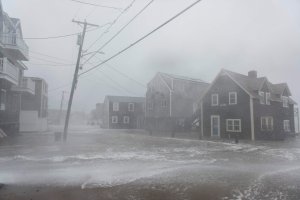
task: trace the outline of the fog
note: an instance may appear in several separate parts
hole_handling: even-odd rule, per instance
[[[300,44],[299,34],[300,30],[299,2],[295,0],[271,0],[261,1],[257,0],[245,1],[232,0],[228,1],[217,0],[203,1],[182,16],[123,54],[107,63],[133,79],[146,85],[158,71],[199,78],[210,83],[222,68],[245,74],[250,70],[257,70],[259,76],[267,76],[270,81],[276,83],[287,82],[293,94],[293,98],[299,102],[300,95],[297,89],[298,84]],[[81,32],[82,28],[70,21],[73,19],[84,20],[101,26],[112,21],[121,13],[117,10],[91,6],[65,0],[55,0],[51,1],[41,0],[4,0],[3,5],[4,9],[11,16],[21,18],[24,38],[35,38],[56,36]],[[77,37],[73,37],[40,40],[28,39],[26,41],[30,49],[30,61],[26,63],[29,69],[25,74],[29,76],[40,76],[46,79],[49,85],[49,108],[59,108],[62,89],[69,91],[75,65],[71,66],[69,64],[75,64],[78,48],[76,44]],[[73,109],[88,112],[93,108],[97,102],[102,102],[105,95],[117,95],[144,96],[147,89],[108,67],[104,66],[92,72],[86,77],[80,79],[74,100]],[[162,1],[155,1],[115,39],[102,50],[105,54],[99,54],[89,62],[97,64],[100,59],[104,60],[130,44],[168,19],[180,10],[190,4],[192,1]],[[85,42],[84,49],[90,47],[89,52],[95,51],[133,17],[149,1],[135,1],[130,9],[128,9],[102,38],[98,42],[94,43],[107,27],[88,32]],[[97,4],[126,8],[132,1],[91,1]],[[87,64],[83,69],[89,69],[93,65]]]

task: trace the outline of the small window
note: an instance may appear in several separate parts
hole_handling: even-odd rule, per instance
[[[212,106],[217,106],[219,103],[218,94],[212,94],[211,103]]]
[[[268,91],[268,93],[266,93],[266,105],[270,105],[270,101],[271,95]]]
[[[261,130],[264,131],[272,131],[273,129],[273,117],[261,117]]]
[[[6,109],[6,90],[2,89],[1,88],[0,95],[0,110],[2,110],[2,111]]]
[[[134,103],[129,103],[128,106],[128,111],[133,112],[134,112]]]
[[[198,104],[197,103],[193,103],[193,113],[195,113],[198,109]]]
[[[265,104],[265,93],[261,91],[259,91],[260,100],[260,104]]]
[[[118,116],[112,116],[112,123],[114,124],[118,123]]]
[[[291,131],[290,126],[290,120],[284,120],[283,123],[284,132],[290,132]]]
[[[232,105],[237,104],[237,93],[235,92],[229,92],[229,105]]]
[[[125,124],[129,124],[130,120],[129,116],[124,116],[123,119],[123,123]]]
[[[288,107],[288,97],[284,96],[282,96],[283,106],[284,107]]]
[[[113,105],[113,111],[119,111],[119,103],[118,102],[114,102]]]
[[[165,108],[167,107],[167,100],[163,99],[165,100],[162,100],[161,105],[164,109]]]
[[[226,122],[226,131],[229,132],[241,132],[241,120],[239,119],[227,119]]]
[[[148,104],[148,108],[149,110],[153,110],[153,102],[149,102]]]

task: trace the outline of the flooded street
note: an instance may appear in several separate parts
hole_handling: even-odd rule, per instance
[[[263,142],[232,144],[228,142],[221,142],[151,137],[140,131],[131,132],[119,130],[101,130],[83,127],[72,128],[66,145],[54,142],[53,132],[39,134],[35,133],[25,134],[1,145],[0,158],[0,182],[4,184],[0,191],[0,199],[82,199],[83,194],[90,199],[295,199],[299,199],[300,193],[300,142],[299,138],[290,141],[278,142]],[[82,195],[73,195],[78,193]]]

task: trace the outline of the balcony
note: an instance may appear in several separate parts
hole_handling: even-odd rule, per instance
[[[31,78],[27,77],[23,77],[20,86],[14,86],[12,87],[12,91],[19,92],[24,92],[34,95],[35,93],[35,83]]]
[[[29,49],[27,45],[23,39],[16,34],[10,33],[2,33],[0,36],[0,40],[1,46],[5,55],[9,56],[7,57],[12,57],[18,60],[28,61],[29,59]]]
[[[6,58],[0,58],[0,78],[6,79],[8,81],[15,85],[18,85],[19,81],[19,68],[18,68],[14,65]]]

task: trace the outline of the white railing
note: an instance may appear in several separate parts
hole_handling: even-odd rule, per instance
[[[24,55],[27,57],[29,56],[29,52],[28,54],[29,49],[27,45],[23,39],[19,35],[11,33],[2,33],[0,37],[0,39],[1,43],[8,46],[12,46],[19,49],[22,53]]]
[[[12,79],[17,83],[18,83],[19,79],[19,69],[14,65],[6,58],[0,58],[0,73],[4,74],[8,76]]]
[[[22,82],[21,88],[22,87],[24,89],[28,90],[33,93],[35,93],[35,83],[32,79],[27,77],[23,77]]]

